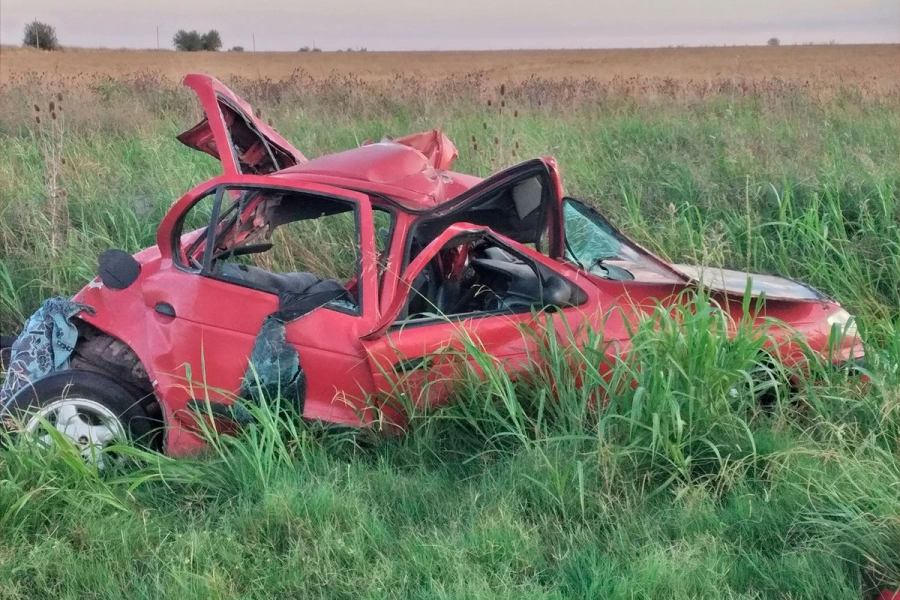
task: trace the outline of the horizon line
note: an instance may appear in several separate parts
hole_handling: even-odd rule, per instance
[[[0,44],[0,49],[15,49],[44,52],[56,52],[69,50],[82,51],[111,51],[209,53],[248,53],[253,54],[310,53],[412,53],[419,52],[442,53],[467,52],[506,52],[605,51],[680,49],[723,48],[770,48],[832,46],[900,46],[900,41],[866,42],[839,42],[834,39],[824,42],[813,41],[770,45],[766,43],[750,44],[676,44],[653,46],[624,46],[620,47],[610,46],[603,47],[591,46],[580,47],[508,48],[409,49],[398,50],[384,49],[370,49],[366,47],[327,49],[315,46],[302,47],[295,50],[255,50],[237,45],[231,47],[242,47],[241,52],[230,49],[186,51],[170,48],[61,45],[57,50],[40,49],[20,44]]]

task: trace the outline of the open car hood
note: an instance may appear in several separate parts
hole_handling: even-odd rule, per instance
[[[254,115],[252,107],[215,78],[204,74],[188,74],[182,82],[196,93],[206,116],[198,124],[178,136],[178,140],[187,146],[204,152],[220,160],[226,175],[245,174],[268,174],[307,161],[302,153],[293,146],[260,118]]]
[[[811,301],[828,300],[827,295],[804,283],[780,276],[752,273],[706,266],[697,266],[672,263],[671,267],[690,279],[695,284],[714,290],[743,297],[748,287],[748,279],[752,298],[764,295],[771,300]]]

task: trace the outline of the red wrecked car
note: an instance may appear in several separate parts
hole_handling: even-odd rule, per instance
[[[483,179],[449,170],[458,151],[439,129],[309,159],[256,116],[250,106],[213,77],[194,73],[183,80],[199,97],[206,118],[177,139],[222,161],[223,174],[196,187],[175,202],[159,226],[155,245],[134,255],[112,249],[99,257],[99,275],[72,298],[51,298],[30,319],[12,347],[7,379],[0,396],[5,421],[35,431],[42,417],[79,444],[88,458],[114,439],[144,437],[156,428],[158,449],[176,456],[201,449],[197,411],[225,417],[236,398],[275,392],[296,405],[307,419],[357,426],[370,424],[377,410],[402,423],[400,411],[376,400],[388,397],[398,376],[420,393],[417,402],[441,403],[450,392],[447,385],[425,385],[453,377],[453,361],[440,360],[467,335],[511,370],[525,368],[534,349],[534,336],[522,335],[545,309],[555,311],[573,332],[600,326],[611,347],[628,348],[629,326],[660,302],[678,303],[681,291],[703,287],[738,320],[743,315],[745,291],[766,302],[750,302],[761,318],[775,318],[791,326],[792,334],[774,331],[779,359],[790,366],[805,360],[797,336],[828,362],[856,361],[864,355],[851,317],[838,303],[805,284],[781,277],[666,263],[626,237],[589,206],[565,196],[555,160],[537,157]],[[844,329],[837,348],[830,341],[834,327]]]

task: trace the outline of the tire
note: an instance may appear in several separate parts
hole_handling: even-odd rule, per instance
[[[162,410],[156,400],[147,372],[137,355],[122,341],[99,331],[82,321],[78,321],[79,339],[71,358],[70,369],[95,372],[113,379],[133,397],[139,399],[143,408],[153,420],[162,421]]]
[[[45,442],[49,442],[50,435],[41,435],[42,427],[39,417],[46,420],[64,435],[70,438],[88,462],[95,463],[99,469],[106,466],[105,455],[98,451],[115,443],[132,442],[140,443],[152,439],[153,423],[137,400],[113,379],[95,372],[76,370],[68,370],[51,374],[20,390],[9,402],[0,416],[11,433],[35,433]]]

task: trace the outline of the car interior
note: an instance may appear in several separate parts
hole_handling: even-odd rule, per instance
[[[469,236],[457,237],[431,260],[413,280],[408,300],[397,320],[403,322],[463,315],[512,313],[579,305],[587,299],[584,291],[547,268],[519,253],[489,233],[478,233]]]
[[[442,249],[414,279],[408,302],[399,315],[401,321],[442,316],[528,311],[536,307],[577,305],[585,300],[583,291],[490,235],[483,236]],[[453,224],[464,223],[487,227],[502,235],[546,253],[547,183],[543,175],[539,174],[515,181],[474,197],[469,201],[433,216],[422,219],[411,229],[407,255],[407,264],[420,254],[429,243]]]
[[[224,194],[217,218],[216,236],[209,249],[206,230],[186,248],[182,258],[188,266],[209,276],[274,294],[279,297],[280,318],[292,320],[324,305],[340,310],[358,313],[359,236],[356,212],[353,205],[339,200],[269,189],[240,190],[230,190]],[[216,208],[202,209],[209,224]]]
[[[207,209],[201,210],[200,219],[217,222],[215,239],[208,243],[205,230],[180,255],[188,267],[216,278],[278,295],[281,316],[289,321],[324,305],[340,310],[359,313],[359,230],[353,205],[339,200],[274,189],[227,190]],[[400,320],[492,313],[516,312],[581,304],[586,298],[582,290],[488,233],[480,233],[469,239],[455,239],[453,245],[442,249],[415,278]],[[489,227],[519,242],[539,247],[545,226],[543,195],[546,188],[537,176],[495,190],[449,212],[422,219],[410,232],[409,261],[450,225],[461,221]],[[386,249],[392,216],[384,211],[377,212],[376,226],[379,231],[379,250]]]

